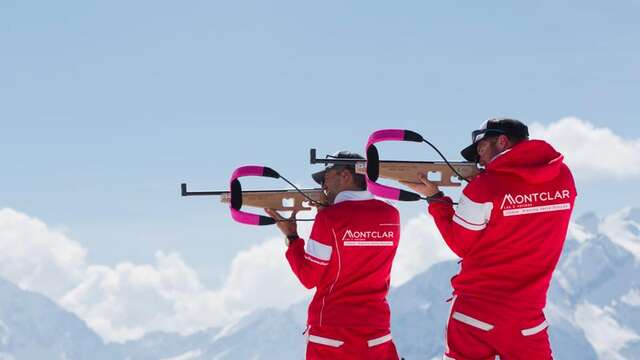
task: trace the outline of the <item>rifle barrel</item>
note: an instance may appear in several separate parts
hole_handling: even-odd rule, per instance
[[[187,191],[187,183],[181,183],[181,192],[182,196],[212,196],[229,194],[230,192],[229,190],[221,191]],[[283,190],[243,190],[242,193],[298,193],[298,191],[294,189],[287,189]],[[322,188],[313,188],[311,189],[300,189],[304,192],[309,192],[322,191]]]

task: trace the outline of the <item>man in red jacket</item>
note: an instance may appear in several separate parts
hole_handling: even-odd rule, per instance
[[[362,175],[356,174],[354,166],[332,165],[313,175],[314,180],[321,184],[331,205],[318,210],[306,248],[305,241],[298,236],[295,222],[279,221],[278,226],[285,236],[288,247],[286,257],[293,271],[306,288],[317,288],[308,309],[306,359],[398,360],[398,355],[390,333],[390,310],[386,298],[390,283],[390,272],[400,237],[400,221],[397,209],[385,202],[376,199],[366,191],[366,183]],[[360,155],[344,151],[337,154],[335,158],[364,159]],[[279,214],[271,210],[265,210],[274,219],[283,220]]]
[[[455,210],[449,197],[445,197],[439,189],[422,176],[422,184],[410,186],[427,197],[429,204],[428,208],[446,244],[462,259],[460,273],[452,278],[453,298],[446,333],[444,359],[467,360],[495,359],[496,354],[503,360],[544,360],[552,358],[543,310],[551,277],[561,253],[576,195],[574,180],[560,153],[547,143],[540,140],[529,140],[527,126],[514,119],[491,119],[472,134],[472,144],[460,152],[467,160],[478,162],[486,169],[467,185]]]

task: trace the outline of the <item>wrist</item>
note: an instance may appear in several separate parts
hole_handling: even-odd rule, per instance
[[[431,197],[443,192],[436,186],[432,187],[427,188],[425,192],[423,193],[425,197]]]
[[[425,196],[427,197],[425,198],[428,203],[432,203],[431,202],[443,197],[444,197],[444,193],[441,191],[439,191],[429,196]]]
[[[288,248],[295,240],[301,239],[297,233],[293,233],[285,236],[285,243]]]

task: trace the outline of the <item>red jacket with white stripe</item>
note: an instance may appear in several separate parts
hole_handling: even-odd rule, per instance
[[[390,328],[390,312],[386,297],[390,283],[390,272],[400,237],[400,222],[398,210],[386,202],[375,199],[367,191],[342,191],[336,198],[334,204],[318,212],[308,241],[296,240],[291,244],[286,253],[286,257],[292,269],[303,285],[308,288],[316,287],[316,292],[309,306],[308,313],[308,326],[363,327],[386,329]]]
[[[540,312],[545,306],[547,292],[552,274],[560,257],[576,195],[575,185],[571,172],[563,162],[563,156],[542,140],[527,140],[502,153],[486,166],[486,170],[470,182],[463,191],[459,204],[455,211],[449,198],[441,202],[430,202],[429,211],[448,246],[462,259],[460,273],[451,279],[455,295],[472,296],[486,301],[497,306],[519,311]]]

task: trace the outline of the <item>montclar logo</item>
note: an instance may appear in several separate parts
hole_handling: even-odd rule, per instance
[[[394,237],[394,231],[354,231],[347,229],[341,241],[345,241],[345,239],[351,240],[358,239],[388,239]]]
[[[502,202],[501,209],[505,209],[505,204],[508,208],[515,207],[520,207],[533,206],[534,203],[552,201],[562,199],[570,199],[570,191],[566,189],[553,192],[543,192],[524,194],[513,195],[511,194],[505,194]]]

